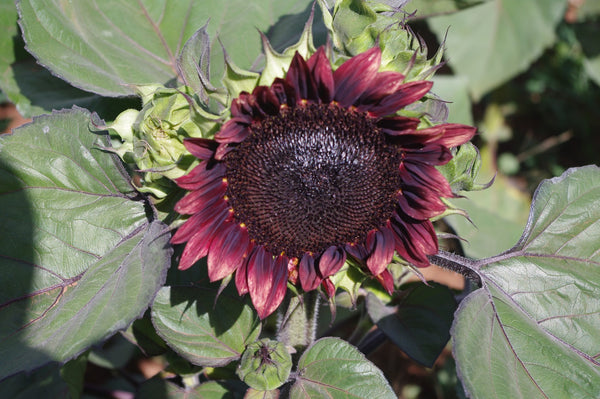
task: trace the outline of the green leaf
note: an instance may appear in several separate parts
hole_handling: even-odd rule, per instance
[[[24,373],[20,373],[4,380],[0,382],[0,397],[5,398],[31,399],[48,398],[55,399],[68,398],[70,392],[68,384],[61,378],[60,371],[60,367],[56,364],[49,364],[29,374]]]
[[[190,286],[186,287],[165,287],[160,290],[152,306],[152,319],[158,333],[174,351],[194,364],[203,366],[220,367],[240,358],[247,344],[255,341],[260,333],[261,326],[258,318],[250,306],[237,295],[230,295],[226,292],[222,293],[215,301],[218,289],[211,287]]]
[[[452,332],[455,358],[466,391],[474,398],[505,398],[509,397],[548,398],[562,397],[575,398],[597,397],[600,381],[600,316],[600,217],[600,169],[597,165],[568,170],[560,177],[543,182],[536,192],[527,226],[521,239],[515,247],[500,255],[467,264],[481,278],[482,288],[469,295],[459,306]]]
[[[256,3],[239,0],[180,1],[176,0],[142,0],[134,2],[126,0],[64,2],[60,0],[20,0],[18,4],[24,36],[28,50],[32,52],[41,64],[46,66],[54,73],[79,88],[106,96],[121,96],[135,94],[131,84],[168,83],[176,78],[177,57],[186,42],[196,31],[210,20],[207,31],[210,36],[215,63],[211,68],[220,75],[224,69],[217,37],[221,41],[236,64],[248,68],[260,54],[261,44],[259,35],[256,29],[265,30],[276,23],[280,16],[302,12],[312,2],[308,0],[270,0]]]
[[[434,85],[432,91],[443,100],[447,101],[448,115],[447,123],[460,123],[470,125],[474,125],[471,109],[472,104],[469,97],[467,88],[468,80],[464,77],[460,76],[442,75],[436,75],[433,77]]]
[[[158,375],[144,382],[134,396],[138,399],[163,399],[167,398],[172,399],[242,399],[244,396],[245,388],[244,384],[238,381],[210,381],[199,385],[193,388],[184,388],[165,380]]]
[[[107,135],[90,132],[90,114],[80,108],[35,118],[34,122],[18,129],[11,135],[0,137],[0,207],[2,211],[0,235],[0,356],[11,361],[0,363],[0,378],[24,370],[30,370],[52,361],[63,362],[78,355],[90,346],[125,328],[135,319],[141,316],[166,278],[171,253],[164,223],[148,221],[145,202],[138,199],[116,156],[92,148],[100,140],[107,146]]]
[[[397,306],[387,306],[373,294],[369,293],[367,297],[366,306],[370,317],[385,334],[388,338],[411,358],[427,367],[432,367],[434,363],[450,339],[450,330],[456,305],[452,291],[444,286],[432,282],[430,287],[418,282],[405,287],[407,295]]]
[[[379,369],[369,361],[354,347],[341,339],[328,337],[318,340],[305,351],[298,362],[297,377],[290,391],[290,398],[294,399],[307,398],[342,398],[355,397],[375,399],[382,398],[393,398],[397,397]]]
[[[446,40],[446,53],[450,65],[456,74],[467,78],[470,92],[477,101],[486,93],[525,70],[540,56],[543,50],[555,41],[555,27],[560,20],[566,5],[566,0],[494,0],[448,15],[439,16],[428,19],[429,26],[436,34],[440,41]]]
[[[51,111],[55,109],[69,108],[74,104],[84,108],[93,109],[106,119],[111,120],[124,108],[130,108],[139,106],[139,100],[130,98],[117,100],[104,98],[78,89],[51,74],[48,70],[37,64],[32,56],[24,50],[24,45],[17,23],[17,10],[13,2],[3,2],[0,6],[0,31],[5,32],[0,38],[0,86],[22,115],[28,117]]]
[[[490,0],[412,0],[403,8],[407,13],[411,14],[416,12],[415,19],[421,19],[436,15],[449,13],[457,11],[463,8],[466,8],[474,6]]]

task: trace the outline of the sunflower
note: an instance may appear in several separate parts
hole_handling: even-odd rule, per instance
[[[404,82],[404,74],[390,71],[379,72],[382,51],[376,47],[347,60],[334,71],[323,47],[306,60],[296,52],[284,78],[276,78],[270,86],[256,86],[252,93],[242,92],[231,104],[230,117],[213,139],[195,138],[185,140],[186,149],[201,161],[193,170],[175,181],[180,187],[190,192],[176,204],[175,211],[190,216],[171,238],[174,244],[186,243],[178,269],[187,269],[206,255],[210,281],[222,280],[235,273],[235,284],[240,295],[248,293],[261,319],[273,312],[283,300],[288,282],[308,291],[321,287],[330,297],[336,290],[330,278],[339,271],[350,257],[389,291],[393,290],[392,276],[387,268],[395,252],[407,262],[418,267],[429,266],[428,256],[438,252],[437,238],[431,220],[447,209],[441,198],[453,196],[450,185],[435,167],[446,163],[453,157],[449,149],[469,141],[475,133],[475,128],[457,124],[444,124],[418,130],[419,118],[399,116],[397,111],[421,99],[432,87],[429,81]]]

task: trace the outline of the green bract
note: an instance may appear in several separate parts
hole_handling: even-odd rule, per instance
[[[273,390],[285,383],[289,376],[292,365],[292,359],[284,344],[279,342],[268,339],[262,339],[252,344],[248,345],[241,359],[237,372],[238,376],[247,384],[251,387],[258,390]]]
[[[190,88],[183,86],[177,89],[169,88],[158,85],[138,86],[138,92],[142,98],[143,106],[141,111],[130,109],[121,113],[109,128],[110,132],[117,134],[123,143],[114,150],[125,162],[134,163],[143,177],[137,185],[138,191],[151,193],[159,198],[166,196],[174,186],[170,181],[184,175],[194,160],[183,146],[183,139],[193,137],[203,137],[214,129],[219,116],[210,114],[202,109]]]

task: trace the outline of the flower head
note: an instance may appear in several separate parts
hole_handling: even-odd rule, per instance
[[[340,270],[350,256],[389,290],[394,287],[388,267],[395,252],[409,263],[421,267],[430,265],[427,256],[438,252],[437,238],[430,219],[447,209],[441,198],[453,196],[448,182],[435,167],[448,162],[452,157],[449,148],[465,143],[475,134],[475,128],[456,124],[445,124],[418,130],[420,119],[396,115],[397,111],[419,100],[430,90],[432,83],[427,81],[404,82],[404,76],[397,72],[379,72],[382,51],[376,47],[349,59],[334,71],[322,46],[307,61],[296,52],[284,79],[276,78],[270,86],[257,86],[251,93],[243,92],[231,104],[231,116],[213,139],[195,138],[184,140],[185,147],[202,162],[192,170],[176,180],[177,184],[190,192],[176,204],[175,211],[190,216],[173,237],[172,243],[186,243],[179,265],[180,270],[188,268],[207,255],[209,279],[216,281],[235,273],[235,283],[240,294],[249,293],[261,319],[273,312],[283,300],[288,282],[300,285],[305,292],[321,287],[331,296],[335,290],[330,278]]]

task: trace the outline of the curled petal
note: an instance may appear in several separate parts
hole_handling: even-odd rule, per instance
[[[356,260],[361,261],[362,261],[367,258],[368,254],[367,250],[365,249],[363,245],[353,244],[347,244],[345,247],[345,251]]]
[[[389,117],[383,118],[377,121],[377,126],[385,133],[391,136],[397,136],[401,134],[416,134],[415,131],[418,126],[421,119],[408,117],[398,116],[393,117]]]
[[[239,143],[245,140],[249,133],[248,125],[240,122],[234,119],[231,119],[222,126],[220,131],[215,134],[215,140],[220,143]]]
[[[357,99],[361,96],[370,85],[372,81],[375,77],[379,68],[381,60],[381,51],[378,46],[367,51],[357,55],[342,64],[333,74],[335,89],[334,100],[338,102],[341,106],[346,107],[354,104]]]
[[[367,236],[366,245],[368,250],[370,250],[370,254],[366,261],[367,266],[373,275],[377,276],[383,272],[391,262],[394,254],[395,242],[394,236],[390,228],[386,227],[381,227],[381,228],[370,231]]]
[[[269,87],[265,86],[257,86],[253,92],[253,96],[256,100],[255,108],[265,115],[276,115],[279,113],[280,103],[278,98]]]
[[[188,190],[194,190],[216,180],[221,180],[225,175],[225,167],[222,163],[217,163],[209,167],[209,161],[203,161],[193,169],[186,175],[179,177],[175,181],[179,187]]]
[[[414,219],[419,220],[425,220],[439,215],[445,211],[446,206],[438,197],[433,195],[429,192],[420,187],[415,187],[410,190],[403,190],[402,194],[398,198],[398,203],[400,211]]]
[[[448,148],[458,146],[467,142],[476,134],[477,128],[465,125],[452,123],[447,123],[424,129],[417,131],[418,134],[426,136],[431,136],[432,138],[428,143],[430,143],[444,146]]]
[[[192,266],[197,261],[207,255],[212,241],[217,235],[222,234],[223,224],[229,216],[228,209],[215,216],[211,223],[206,223],[202,228],[195,232],[193,236],[188,240],[181,257],[178,268],[184,270]]]
[[[208,275],[211,282],[222,279],[234,273],[241,265],[245,260],[250,243],[247,231],[247,229],[242,227],[235,223],[230,223],[226,229],[217,237],[212,242],[209,249],[207,261],[208,269]]]
[[[182,142],[187,150],[198,159],[205,160],[211,159],[219,144],[215,140],[201,138],[187,138]]]
[[[220,198],[223,198],[227,185],[223,178],[216,179],[189,193],[176,203],[174,208],[178,213],[191,215],[196,213],[205,208],[209,207]]]
[[[318,96],[323,103],[327,103],[331,102],[334,92],[334,81],[330,63],[325,53],[325,49],[322,45],[309,59],[307,63],[315,82]]]
[[[391,227],[395,235],[395,249],[402,258],[418,267],[425,267],[431,265],[426,255],[432,255],[438,252],[438,248],[437,237],[431,221],[427,220],[423,221],[411,220],[406,216],[396,214],[392,219]]]
[[[287,266],[288,260],[286,256],[281,256],[274,260],[271,254],[265,250],[263,246],[257,246],[255,250],[248,260],[247,273],[248,290],[253,304],[257,311],[260,318],[263,319],[273,312],[279,305],[283,299],[287,285]]]
[[[388,293],[388,294],[392,295],[394,291],[394,282],[393,277],[389,270],[385,269],[380,275],[375,276],[376,278],[381,284]]]
[[[278,99],[280,104],[286,104],[290,106],[295,106],[296,102],[296,93],[292,85],[291,85],[285,80],[280,78],[276,78],[271,86],[273,93]]]
[[[217,215],[225,212],[229,212],[229,208],[226,202],[222,198],[212,206],[204,208],[199,212],[193,215],[181,226],[177,230],[171,239],[171,243],[178,244],[188,241],[194,234],[203,229],[208,225],[213,223]]]
[[[423,164],[436,165],[443,165],[450,161],[453,157],[451,152],[444,146],[432,144],[433,145],[427,145],[423,147],[415,149],[404,149],[403,156],[405,161]]]
[[[329,298],[332,298],[335,294],[336,289],[334,284],[333,283],[329,278],[327,278],[323,280],[321,285],[326,294]]]
[[[371,115],[378,117],[392,114],[408,105],[417,101],[423,97],[432,87],[433,83],[429,81],[416,81],[404,84],[392,94],[387,95],[382,98],[375,104],[367,109]]]
[[[303,99],[318,100],[316,84],[315,83],[312,75],[306,62],[300,54],[296,52],[292,60],[286,76],[286,80],[290,85],[296,89],[296,101],[298,102]]]
[[[323,279],[318,275],[315,265],[315,261],[313,256],[309,253],[305,253],[300,262],[298,267],[299,277],[301,284],[302,288],[306,291],[310,291],[316,289]]]
[[[326,278],[333,275],[339,271],[344,264],[346,260],[346,252],[342,249],[337,246],[331,246],[322,254],[319,260],[319,271],[322,278]]]
[[[400,167],[400,172],[404,186],[415,187],[422,187],[439,197],[449,197],[453,196],[450,185],[446,179],[434,166],[411,162],[403,162]]]

